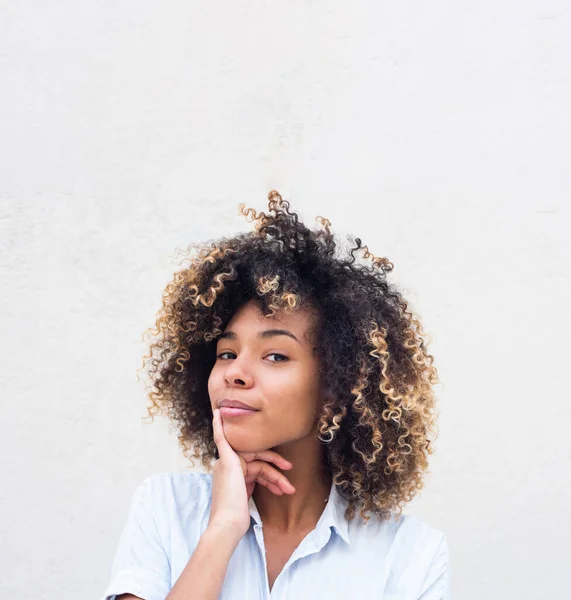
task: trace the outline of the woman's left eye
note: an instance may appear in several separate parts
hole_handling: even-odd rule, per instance
[[[277,356],[282,358],[286,360],[269,361],[272,362],[284,362],[288,360],[289,360],[288,357],[278,353],[272,353],[267,356]]]
[[[284,360],[273,360],[269,362],[284,362],[289,360],[290,359],[286,356],[279,353],[271,353],[266,356],[274,356],[279,357]],[[226,351],[216,355],[218,359],[219,358],[223,360],[226,360],[223,356],[228,354],[233,355],[234,353],[230,351]]]

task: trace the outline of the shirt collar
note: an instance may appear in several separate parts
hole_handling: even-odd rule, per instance
[[[316,532],[328,531],[332,527],[336,532],[346,543],[350,545],[349,531],[348,522],[344,515],[347,504],[345,500],[338,491],[334,483],[332,483],[328,500],[325,508],[316,526]],[[257,525],[261,525],[261,519],[252,495],[249,500],[249,511],[251,516]]]

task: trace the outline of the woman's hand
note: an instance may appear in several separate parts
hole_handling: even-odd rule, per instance
[[[293,465],[277,453],[269,450],[252,453],[236,453],[229,444],[224,434],[222,420],[219,409],[215,409],[213,416],[213,426],[214,440],[218,449],[219,457],[214,464],[212,482],[212,504],[208,526],[223,529],[229,528],[241,537],[247,532],[250,522],[248,502],[257,483],[265,486],[276,495],[291,494],[295,493],[295,488],[283,474],[268,463],[272,462],[284,469],[290,469]]]

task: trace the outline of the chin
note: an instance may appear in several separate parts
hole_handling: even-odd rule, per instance
[[[268,449],[268,445],[263,443],[263,440],[255,439],[247,430],[242,432],[234,431],[225,432],[226,438],[229,444],[235,452],[240,452],[244,453],[249,452],[257,452]]]

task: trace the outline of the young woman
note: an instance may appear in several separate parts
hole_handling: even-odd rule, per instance
[[[433,386],[438,380],[420,323],[386,275],[394,266],[386,259],[373,256],[358,238],[346,257],[335,242],[327,219],[319,218],[324,229],[310,231],[275,190],[269,193],[269,214],[240,206],[241,212],[256,223],[254,231],[199,246],[188,267],[178,272],[166,288],[148,356],[151,382],[149,416],[164,413],[178,425],[181,448],[193,466],[198,458],[207,472],[154,474],[143,481],[135,492],[113,564],[111,579],[103,600],[204,600],[307,599],[450,600],[450,571],[447,541],[443,533],[411,515],[402,515],[402,508],[421,488],[436,434]],[[358,250],[371,262],[355,260]]]

